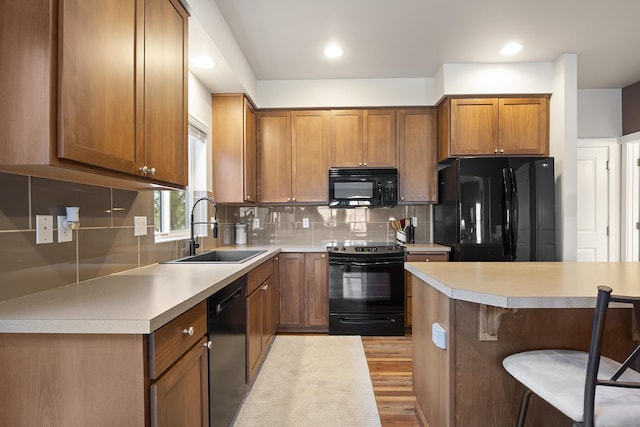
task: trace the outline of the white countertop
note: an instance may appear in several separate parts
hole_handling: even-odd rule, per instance
[[[156,264],[41,292],[6,301],[0,303],[0,332],[17,333],[69,333],[148,334],[189,309],[278,253],[279,249],[271,249],[241,264]]]
[[[591,263],[561,262],[466,262],[444,263],[412,263],[405,263],[405,269],[442,293],[453,299],[507,308],[594,308],[598,285],[607,285],[613,289],[613,294],[636,296],[640,296],[640,262],[613,263],[595,262]]]

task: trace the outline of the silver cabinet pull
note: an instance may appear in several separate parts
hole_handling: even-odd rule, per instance
[[[185,329],[182,331],[185,336],[193,336],[194,332],[194,327],[191,326],[186,329]]]
[[[203,347],[207,347],[205,348],[210,349],[212,348],[212,342],[210,341],[205,342],[207,343],[203,343]]]

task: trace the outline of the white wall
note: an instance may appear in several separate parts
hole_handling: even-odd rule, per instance
[[[206,169],[206,183],[207,188],[193,188],[193,190],[200,191],[212,191],[212,174],[211,165],[212,153],[211,149],[212,145],[211,135],[212,123],[212,104],[211,95],[208,89],[191,73],[189,73],[188,80],[188,113],[207,127],[208,131],[206,144],[205,155],[199,156],[195,159],[195,167],[199,170]]]
[[[577,257],[577,151],[577,56],[573,54],[564,54],[554,62],[553,75],[553,95],[550,101],[550,155],[555,158],[556,192],[556,223],[557,259],[564,261],[575,261]]]
[[[577,92],[578,106],[578,138],[618,138],[622,136],[622,89],[582,89]]]
[[[313,108],[336,107],[365,107],[388,106],[419,106],[432,105],[433,95],[433,79],[429,78],[405,79],[341,79],[319,80],[262,80],[257,82],[257,96],[254,100],[258,108]]]

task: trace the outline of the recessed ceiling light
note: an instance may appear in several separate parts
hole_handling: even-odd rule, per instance
[[[344,53],[343,49],[338,46],[334,45],[327,47],[324,51],[324,55],[327,57],[332,58],[336,58],[341,57]]]
[[[207,56],[197,56],[192,59],[192,63],[196,66],[200,68],[209,69],[214,68],[216,64],[214,60]]]
[[[521,51],[522,49],[522,45],[516,42],[513,42],[506,44],[500,51],[501,54],[506,56],[513,55]]]

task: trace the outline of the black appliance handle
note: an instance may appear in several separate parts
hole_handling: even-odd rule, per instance
[[[216,316],[219,316],[228,306],[231,303],[242,295],[242,288],[239,288],[238,290],[231,295],[220,302],[216,304]]]
[[[395,323],[395,319],[387,317],[383,318],[352,318],[344,317],[339,319],[339,323],[344,324],[364,325],[371,324],[388,324]]]
[[[404,257],[393,260],[384,261],[379,259],[375,259],[364,261],[360,258],[356,259],[348,259],[330,260],[328,265],[345,266],[353,266],[362,267],[377,266],[400,265],[404,265]]]
[[[509,182],[508,169],[503,167],[502,171],[503,183],[502,206],[502,240],[503,254],[508,260],[510,257],[510,239],[511,231],[510,227],[511,203],[509,192]]]
[[[349,264],[353,266],[360,266],[364,267],[375,266],[398,265],[403,265],[405,261],[401,260],[403,261],[384,261],[362,262],[350,262]]]
[[[518,195],[516,181],[514,172],[512,168],[509,168],[510,177],[511,193],[511,222],[510,226],[511,230],[510,239],[510,246],[511,248],[510,253],[511,257],[510,261],[514,261],[516,260],[518,229]]]

